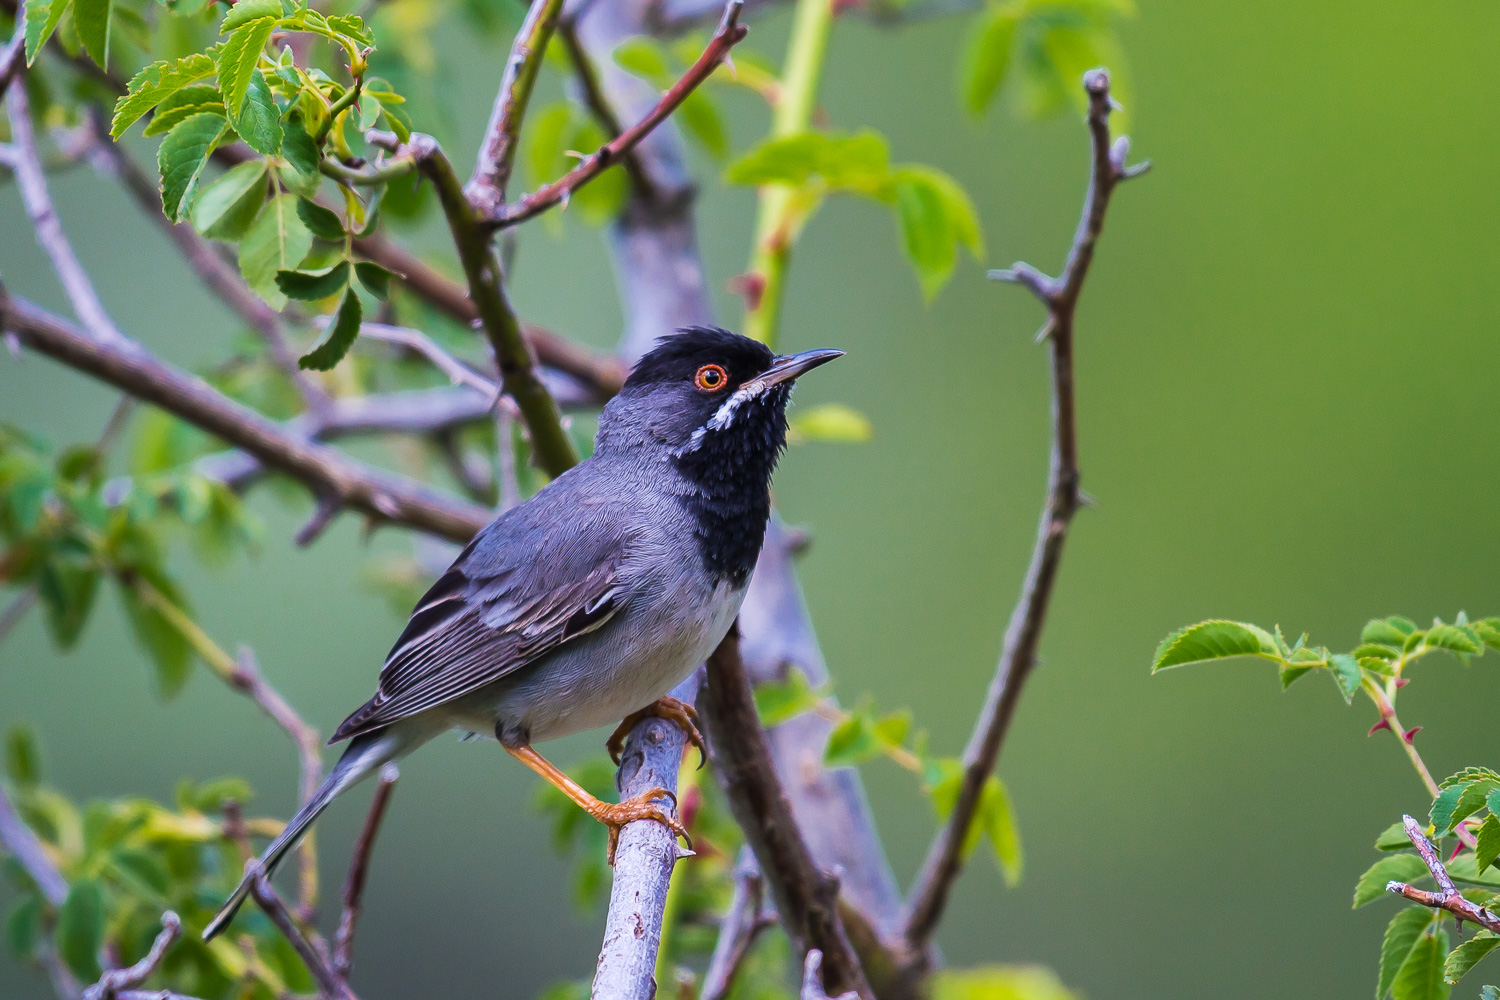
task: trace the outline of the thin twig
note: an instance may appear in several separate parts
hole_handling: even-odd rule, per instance
[[[494,382],[475,371],[445,350],[424,333],[410,328],[380,323],[366,322],[361,325],[360,337],[405,347],[424,356],[456,385],[466,385],[483,393],[493,400],[500,399],[500,390]],[[327,320],[323,319],[320,325],[327,326]]]
[[[322,997],[337,1000],[355,1000],[354,995],[347,984],[334,974],[326,959],[301,931],[284,903],[264,875],[257,873],[251,884],[250,894],[296,952],[311,973]]]
[[[38,596],[35,586],[28,585],[17,594],[0,614],[0,642],[2,642],[35,604]]]
[[[829,977],[838,993],[852,989],[867,1000],[874,997],[836,911],[837,883],[833,876],[818,869],[801,835],[775,769],[759,720],[750,683],[740,653],[738,629],[733,627],[708,660],[706,686],[700,709],[705,720],[716,773],[770,889],[781,921],[797,955],[816,947],[828,957]]]
[[[987,781],[992,774],[1026,679],[1032,672],[1069,525],[1080,503],[1073,360],[1074,313],[1115,186],[1130,175],[1123,162],[1129,143],[1123,137],[1112,145],[1107,121],[1112,105],[1107,71],[1100,69],[1085,74],[1084,85],[1089,101],[1088,123],[1092,142],[1092,170],[1084,211],[1061,279],[1050,279],[1024,264],[991,277],[1023,284],[1041,300],[1050,313],[1042,334],[1050,340],[1053,381],[1053,448],[1047,500],[1022,595],[1012,615],[997,670],[963,758],[963,775],[952,815],[936,836],[907,904],[905,934],[910,950],[917,952],[925,946],[938,926],[953,884],[964,862],[963,850]]]
[[[25,47],[26,25],[24,4],[20,4],[17,8],[12,39],[0,54],[0,99],[3,99],[8,88],[12,82],[20,77],[25,67]]]
[[[619,161],[624,154],[635,147],[677,108],[727,57],[729,52],[748,32],[748,28],[738,23],[744,0],[729,0],[717,30],[697,60],[644,118],[587,157],[569,173],[516,202],[482,214],[482,224],[491,228],[503,228],[515,225],[534,217],[566,199],[573,192]]]
[[[362,910],[362,901],[370,859],[385,812],[399,776],[399,770],[393,762],[383,768],[363,826],[355,843],[343,891],[343,907],[339,924],[335,934],[332,963],[333,973],[346,982],[352,968],[355,930]]]
[[[182,933],[181,920],[175,912],[168,910],[162,914],[162,928],[145,956],[131,967],[106,971],[98,982],[84,991],[82,1000],[116,1000],[121,992],[140,985],[160,966],[168,949]]]
[[[617,138],[625,129],[605,94],[596,67],[578,35],[577,26],[578,12],[571,12],[559,21],[557,31],[571,62],[584,102],[610,140]],[[631,148],[623,153],[623,168],[629,177],[635,194],[646,201],[655,200],[659,195],[635,149]]]
[[[1423,833],[1417,821],[1409,815],[1403,815],[1403,826],[1411,842],[1417,849],[1439,888],[1438,892],[1423,891],[1403,882],[1392,881],[1387,884],[1386,890],[1425,906],[1448,911],[1461,920],[1468,920],[1496,934],[1500,934],[1500,915],[1465,898],[1456,887],[1434,846]]]
[[[103,344],[120,345],[128,342],[109,316],[64,233],[50,196],[37,151],[25,86],[9,89],[6,97],[13,139],[6,157],[15,175],[19,191],[39,243],[45,251],[79,321],[92,339]]]
[[[134,343],[118,346],[96,342],[64,320],[21,298],[0,299],[0,325],[19,339],[21,343],[166,410],[254,456],[259,462],[301,481],[319,495],[331,492],[339,496],[345,506],[377,521],[387,521],[416,528],[456,541],[465,542],[491,519],[489,510],[439,493],[419,483],[366,466],[335,450],[295,436],[260,414],[212,389],[205,383],[161,361]]]
[[[517,472],[514,435],[514,418],[509,409],[504,407],[496,409],[495,418],[496,442],[497,446],[496,469],[499,510],[504,512],[518,505],[521,501]]]
[[[702,979],[699,1000],[723,1000],[728,996],[740,968],[762,931],[775,924],[775,918],[763,913],[764,881],[752,853],[746,848],[742,852],[734,873],[734,890],[728,910],[722,920],[715,947]]]
[[[46,900],[54,907],[60,907],[66,899],[68,892],[67,884],[41,842],[21,818],[4,789],[0,786],[0,843],[17,861],[37,886]]]
[[[563,0],[532,0],[526,18],[515,36],[477,160],[475,170],[465,190],[470,201],[480,216],[489,214],[503,205],[519,142],[519,133],[548,44],[563,6]]]

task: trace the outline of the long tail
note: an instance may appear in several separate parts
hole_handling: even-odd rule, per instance
[[[337,796],[411,747],[387,729],[372,732],[355,738],[329,774],[310,799],[287,824],[283,831],[270,843],[253,868],[240,883],[203,933],[203,941],[211,940],[226,928],[249,894],[253,880],[262,875],[269,877],[283,859],[300,841],[310,826]]]

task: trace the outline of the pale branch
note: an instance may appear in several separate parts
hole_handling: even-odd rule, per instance
[[[206,383],[154,357],[133,342],[118,346],[95,342],[66,321],[20,298],[0,299],[0,325],[24,345],[164,409],[253,456],[264,465],[300,480],[319,497],[335,495],[345,507],[373,519],[416,528],[457,542],[465,542],[491,519],[488,509],[444,495],[411,480],[365,466],[339,452],[290,433],[262,415],[212,389]]]
[[[730,51],[749,31],[739,21],[744,0],[729,0],[717,29],[700,56],[679,81],[663,94],[660,101],[635,125],[621,133],[584,159],[572,171],[512,204],[505,204],[482,216],[483,225],[493,228],[502,228],[519,224],[566,200],[572,192],[592,180],[634,148],[681,105],[693,91],[709,77],[728,56]]]
[[[475,170],[466,188],[467,199],[481,217],[492,213],[505,203],[506,193],[519,143],[520,130],[547,47],[563,7],[563,0],[532,0],[527,15],[515,37],[478,156]]]
[[[6,96],[13,141],[0,158],[6,160],[14,173],[22,200],[38,241],[46,253],[76,315],[90,338],[102,344],[120,345],[127,341],[109,316],[67,238],[52,202],[37,151],[25,86],[16,86]]]
[[[0,99],[2,99],[12,82],[20,76],[25,66],[25,39],[26,31],[24,5],[17,10],[12,39],[0,53]]]
[[[740,968],[762,931],[775,924],[775,917],[764,912],[764,881],[752,852],[743,847],[734,871],[734,890],[729,907],[721,921],[718,937],[700,986],[699,1000],[723,1000],[728,996]]]
[[[326,957],[302,932],[288,909],[266,877],[257,871],[251,885],[250,894],[298,955],[311,974],[323,1000],[357,1000],[348,985],[333,972]],[[249,865],[254,866],[258,863],[252,860]]]
[[[41,842],[20,816],[3,787],[0,787],[0,846],[10,853],[36,885],[48,903],[54,907],[60,907],[67,898],[68,885]]]
[[[146,955],[138,962],[126,968],[105,971],[98,982],[83,991],[83,1000],[117,1000],[121,992],[138,986],[153,974],[162,962],[168,949],[181,934],[182,928],[181,920],[175,912],[168,910],[161,915],[162,929],[154,940]]]
[[[824,988],[821,971],[823,957],[821,951],[815,948],[808,951],[804,960],[804,969],[799,1000],[857,1000],[858,994],[851,991],[831,999]]]
[[[1438,887],[1438,892],[1421,890],[1400,881],[1389,881],[1385,889],[1424,906],[1449,912],[1461,920],[1468,920],[1493,933],[1500,934],[1500,914],[1465,898],[1455,885],[1433,844],[1424,834],[1419,823],[1409,815],[1403,815],[1403,826],[1410,841],[1417,849]]]
[[[680,848],[671,829],[654,820],[640,820],[627,824],[620,832],[614,855],[614,876],[603,939],[592,989],[592,1000],[652,1000],[658,991],[652,975],[656,967],[671,876],[678,860],[692,853]],[[615,783],[622,800],[659,786],[675,793],[688,735],[677,723],[663,718],[645,717],[629,731],[621,756]],[[671,693],[689,704],[696,695],[698,680],[695,674]]]
[[[716,774],[769,886],[779,917],[796,954],[803,956],[816,947],[827,956],[830,980],[838,992],[853,990],[866,1000],[874,998],[858,959],[844,931],[837,909],[838,884],[834,876],[818,867],[801,834],[780,783],[756,709],[751,684],[740,654],[739,630],[734,627],[708,660],[704,696],[700,702]]]
[[[964,863],[964,845],[974,822],[986,782],[992,774],[1025,682],[1036,665],[1037,653],[1070,522],[1080,504],[1073,356],[1074,312],[1103,224],[1112,192],[1119,183],[1134,174],[1124,164],[1128,140],[1111,143],[1108,119],[1113,104],[1107,71],[1098,68],[1084,75],[1084,86],[1089,102],[1088,123],[1092,148],[1091,175],[1083,213],[1061,278],[1050,279],[1024,264],[990,276],[1023,284],[1041,300],[1049,314],[1042,334],[1050,341],[1053,384],[1053,444],[1047,499],[1026,580],[1008,626],[998,666],[963,758],[963,773],[955,805],[947,823],[939,830],[908,901],[904,935],[914,953],[926,946],[941,920],[952,886]]]
[[[488,397],[493,402],[498,402],[502,398],[500,388],[491,380],[478,373],[445,350],[420,331],[410,328],[381,323],[366,322],[361,325],[360,337],[405,347],[425,357],[448,378],[453,385],[465,385]],[[326,318],[321,325],[327,327]]]
[[[347,982],[353,963],[353,949],[356,927],[362,911],[362,901],[371,857],[379,830],[396,783],[399,778],[399,770],[393,762],[383,767],[363,825],[354,846],[342,896],[343,907],[334,939],[332,962],[333,973]]]

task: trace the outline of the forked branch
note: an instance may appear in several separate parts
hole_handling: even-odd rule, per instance
[[[1465,898],[1456,887],[1433,844],[1423,833],[1419,823],[1409,815],[1403,815],[1403,825],[1408,837],[1419,853],[1438,886],[1438,892],[1421,890],[1403,882],[1391,881],[1385,886],[1388,891],[1425,906],[1450,912],[1461,920],[1468,920],[1493,933],[1500,934],[1500,914]]]

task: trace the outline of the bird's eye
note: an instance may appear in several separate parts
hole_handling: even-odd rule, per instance
[[[695,376],[695,385],[701,390],[709,392],[717,391],[726,385],[728,380],[727,372],[720,366],[713,363],[699,368]]]

